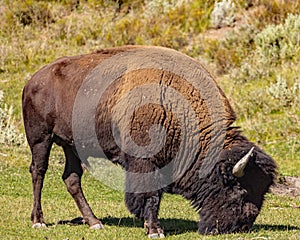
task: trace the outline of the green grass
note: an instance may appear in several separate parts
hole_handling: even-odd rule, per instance
[[[4,148],[2,153],[10,155],[1,159],[0,166],[0,180],[1,184],[0,195],[0,235],[2,239],[139,239],[146,238],[142,222],[134,218],[126,209],[123,198],[123,193],[109,189],[87,172],[83,177],[83,187],[89,202],[95,213],[104,223],[105,229],[97,231],[89,229],[87,225],[78,225],[56,224],[61,220],[71,220],[80,216],[79,211],[61,179],[63,167],[62,161],[63,157],[61,152],[56,148],[50,159],[50,164],[45,181],[42,200],[44,215],[48,225],[48,229],[31,229],[30,215],[32,204],[31,179],[28,169],[30,158],[29,150],[22,148]],[[162,201],[160,212],[160,218],[168,239],[258,239],[263,237],[267,239],[293,239],[298,240],[300,236],[300,224],[299,213],[300,197],[294,198],[284,197],[268,194],[262,211],[250,233],[234,234],[219,236],[200,236],[197,232],[198,215],[188,202],[178,195],[165,195]]]
[[[101,48],[129,44],[159,45],[174,48],[206,63],[224,91],[237,114],[238,119],[235,125],[241,126],[246,136],[261,147],[274,158],[279,167],[279,174],[286,176],[300,176],[300,93],[298,88],[300,72],[300,44],[298,36],[300,19],[300,1],[289,1],[269,0],[259,1],[235,0],[236,8],[236,17],[235,28],[228,29],[224,36],[219,36],[219,30],[215,29],[214,39],[206,38],[206,32],[210,27],[210,15],[214,7],[214,1],[195,0],[176,5],[176,1],[156,0],[152,1],[126,0],[120,10],[115,1],[81,0],[79,4],[73,0],[54,1],[4,0],[0,2],[0,90],[4,92],[4,102],[13,108],[13,123],[19,132],[23,133],[21,109],[21,99],[22,89],[32,74],[45,65],[64,55],[77,55],[91,52]],[[88,173],[84,175],[83,184],[88,199],[97,216],[103,219],[106,228],[102,231],[93,231],[84,226],[57,225],[58,220],[70,220],[79,216],[79,212],[61,180],[63,156],[57,149],[52,153],[43,195],[43,204],[46,221],[50,226],[45,230],[31,229],[30,214],[32,203],[31,183],[29,171],[30,153],[26,147],[0,145],[0,207],[0,235],[2,239],[138,239],[145,237],[141,222],[133,218],[125,208],[122,193],[109,189]],[[209,237],[200,237],[197,233],[197,213],[190,207],[189,203],[180,197],[167,195],[163,199],[160,216],[168,238],[183,239],[300,239],[299,207],[300,199],[269,195],[251,233]],[[296,19],[294,25],[285,22],[289,14],[294,14]],[[288,85],[278,85],[279,79]],[[284,36],[294,36],[293,41]]]

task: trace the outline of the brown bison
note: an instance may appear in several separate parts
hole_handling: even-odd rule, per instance
[[[265,194],[274,181],[276,166],[271,157],[241,135],[239,128],[231,126],[236,117],[227,99],[210,74],[201,64],[187,56],[171,49],[157,47],[126,46],[102,50],[86,55],[61,58],[39,70],[28,82],[24,88],[22,101],[24,122],[27,138],[32,154],[30,170],[32,176],[34,203],[31,218],[34,227],[45,227],[41,204],[41,193],[44,177],[48,167],[48,160],[52,144],[56,143],[63,148],[66,159],[65,169],[62,177],[83,216],[84,221],[93,229],[103,228],[101,222],[93,213],[85,198],[81,187],[82,163],[90,167],[89,156],[104,157],[114,163],[122,166],[126,173],[125,196],[126,205],[131,213],[144,220],[149,237],[164,237],[163,231],[158,219],[159,206],[163,192],[182,195],[191,202],[200,215],[199,230],[200,234],[218,234],[245,231],[250,229],[261,209]]]

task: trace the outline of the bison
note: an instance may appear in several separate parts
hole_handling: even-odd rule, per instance
[[[93,53],[79,56],[63,57],[44,67],[34,74],[23,89],[22,104],[25,131],[32,155],[30,170],[32,177],[34,203],[31,218],[34,227],[46,227],[41,206],[41,193],[44,177],[47,170],[50,151],[53,142],[62,147],[66,158],[65,168],[62,177],[70,194],[74,199],[86,223],[93,229],[103,229],[101,221],[96,217],[85,199],[81,186],[81,180],[84,165],[90,167],[89,156],[103,156],[115,164],[122,166],[126,173],[125,192],[125,203],[131,213],[144,220],[148,238],[165,237],[158,218],[159,206],[163,193],[179,194],[191,201],[192,206],[200,213],[199,234],[220,234],[247,231],[251,228],[262,207],[264,197],[273,183],[276,176],[276,165],[272,158],[241,134],[239,127],[233,126],[236,116],[226,97],[209,72],[197,61],[176,51],[167,48],[146,46],[124,46],[99,50]]]

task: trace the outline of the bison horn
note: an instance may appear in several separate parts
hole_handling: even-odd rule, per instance
[[[240,160],[237,162],[233,168],[232,172],[234,176],[238,177],[242,177],[244,174],[244,170],[247,164],[254,149],[254,147],[252,147],[248,153]]]

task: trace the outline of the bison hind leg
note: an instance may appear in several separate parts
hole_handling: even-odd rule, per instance
[[[32,161],[30,167],[30,171],[32,178],[33,192],[34,202],[32,211],[31,216],[31,220],[33,224],[32,228],[42,228],[46,227],[44,220],[41,203],[41,194],[45,175],[48,168],[49,156],[52,144],[52,140],[50,135],[48,135],[43,138],[39,138],[39,141],[33,141],[36,140],[28,134],[27,136],[29,144],[31,149],[32,155]]]

